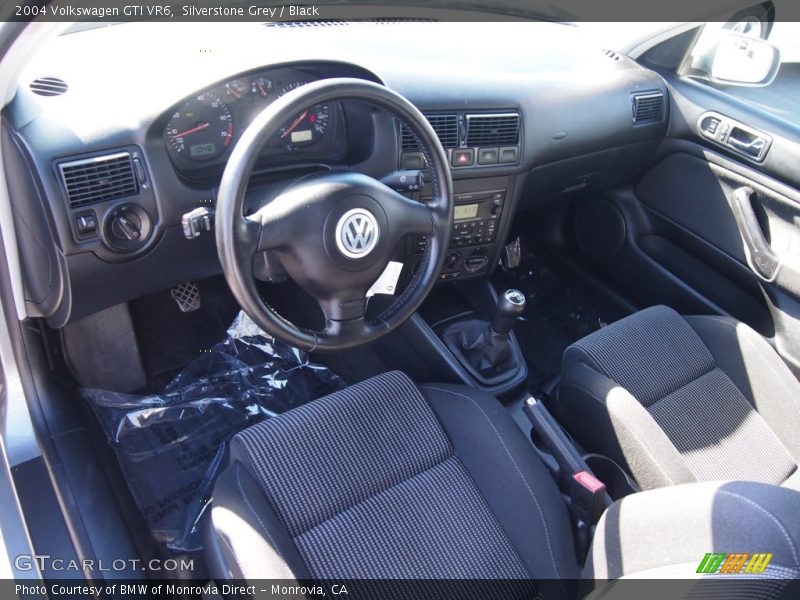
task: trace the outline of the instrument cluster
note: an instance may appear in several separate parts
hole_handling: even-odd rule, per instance
[[[205,170],[225,163],[232,147],[256,115],[277,98],[292,90],[318,78],[302,71],[291,68],[238,77],[200,92],[181,103],[170,114],[163,133],[164,143],[174,164],[181,170]],[[284,125],[276,137],[266,145],[264,155],[281,162],[291,162],[317,160],[332,156],[344,150],[342,140],[336,140],[337,130],[343,130],[340,106],[336,103],[323,103],[308,108]]]

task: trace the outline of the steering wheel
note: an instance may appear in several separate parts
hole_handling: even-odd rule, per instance
[[[443,265],[452,229],[452,184],[445,151],[427,120],[407,99],[385,87],[360,79],[340,78],[311,82],[278,98],[260,113],[244,132],[228,160],[218,192],[215,221],[217,251],[227,283],[243,310],[265,331],[278,339],[305,350],[340,350],[368,343],[396,328],[414,313],[432,288]],[[426,203],[413,201],[372,178],[356,172],[328,172],[304,178],[269,200],[246,218],[243,213],[246,188],[256,160],[267,142],[277,136],[281,128],[303,111],[323,102],[354,100],[384,110],[403,120],[419,139],[421,149],[431,169],[432,199]],[[259,253],[268,251],[277,256],[289,276],[318,302],[326,319],[323,331],[302,329],[281,316],[259,296],[252,262]],[[367,292],[385,270],[398,243],[409,233],[428,237],[425,254],[404,292],[380,316],[367,320]]]

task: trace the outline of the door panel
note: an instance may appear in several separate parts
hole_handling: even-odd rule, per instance
[[[635,298],[644,304],[664,302],[683,312],[698,312],[730,315],[744,321],[769,338],[791,366],[800,374],[800,168],[800,132],[794,125],[731,96],[698,83],[667,75],[672,101],[669,136],[663,143],[658,161],[631,190],[612,194],[612,199],[624,215],[628,231],[626,246],[613,261],[601,266]],[[701,116],[709,112],[719,113],[767,135],[771,141],[767,154],[756,161],[724,147],[700,130]]]
[[[726,185],[723,180],[724,172],[705,160],[682,152],[678,152],[668,155],[643,177],[636,187],[636,194],[643,203],[664,217],[685,228],[741,262],[745,261],[742,240],[728,201]]]

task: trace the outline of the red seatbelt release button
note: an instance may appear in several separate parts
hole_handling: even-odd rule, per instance
[[[579,471],[572,475],[573,483],[571,493],[571,499],[573,507],[580,519],[590,525],[596,524],[605,507],[605,499],[606,487],[604,483],[587,471]]]

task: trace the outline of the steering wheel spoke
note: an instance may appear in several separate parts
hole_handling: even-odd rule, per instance
[[[367,299],[365,290],[342,290],[334,293],[332,297],[320,298],[316,298],[328,324],[364,319],[366,314]]]
[[[260,240],[262,233],[262,225],[251,217],[245,217],[237,224],[239,244],[250,253],[254,254],[259,251],[263,250],[260,246]]]
[[[411,234],[424,235],[431,235],[434,231],[434,215],[432,210],[427,204],[410,199],[391,189],[389,201],[392,206],[392,215],[393,223],[398,234],[403,235]]]
[[[320,336],[323,339],[333,339],[337,340],[346,339],[359,339],[364,337],[368,332],[369,326],[365,318],[361,318],[344,321],[328,321]]]
[[[291,222],[293,211],[291,192],[286,192],[277,196],[267,199],[257,211],[245,219],[256,234],[256,251],[276,250],[290,242],[294,233]]]

